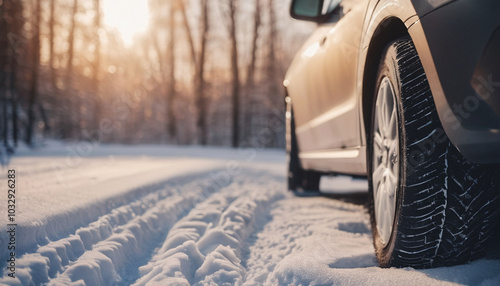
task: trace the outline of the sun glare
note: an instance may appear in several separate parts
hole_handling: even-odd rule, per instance
[[[102,5],[104,21],[105,26],[116,29],[120,34],[125,44],[129,46],[131,45],[135,34],[146,31],[150,15],[147,0],[102,0]]]

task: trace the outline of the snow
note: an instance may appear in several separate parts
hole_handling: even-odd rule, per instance
[[[281,285],[500,285],[500,247],[494,245],[486,257],[466,265],[423,270],[406,269],[382,269],[378,267],[373,250],[369,218],[364,205],[366,198],[366,181],[347,177],[322,178],[321,187],[329,192],[323,196],[295,196],[285,191],[285,154],[282,150],[238,149],[149,145],[137,146],[50,142],[37,150],[21,148],[8,167],[17,172],[16,215],[17,228],[16,243],[16,278],[7,277],[6,260],[6,231],[0,232],[0,263],[3,273],[0,277],[0,285]],[[0,200],[0,210],[6,210],[6,200]],[[7,224],[6,215],[2,215],[0,221],[3,226]],[[5,167],[0,174],[3,182],[7,173]],[[1,185],[2,193],[6,193],[6,186]]]

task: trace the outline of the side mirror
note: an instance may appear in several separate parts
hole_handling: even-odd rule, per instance
[[[291,4],[290,13],[291,17],[295,19],[309,21],[318,22],[322,22],[326,17],[329,14],[337,8],[342,0],[293,0]]]

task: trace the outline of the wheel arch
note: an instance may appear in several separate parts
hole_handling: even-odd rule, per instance
[[[382,21],[375,30],[368,46],[363,74],[362,89],[362,113],[365,130],[363,135],[367,136],[371,125],[372,115],[372,109],[374,96],[373,92],[375,88],[377,73],[384,50],[389,43],[404,36],[409,36],[407,28],[402,20],[396,17],[389,17]]]

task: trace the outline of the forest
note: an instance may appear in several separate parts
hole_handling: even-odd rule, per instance
[[[106,14],[102,8],[104,1],[114,1],[117,11],[122,8],[119,1],[109,0],[0,0],[0,124],[1,154],[13,154],[20,143],[35,147],[47,140],[75,141],[88,140],[126,144],[151,143],[181,145],[252,146],[275,148],[284,148],[284,93],[282,82],[287,68],[294,54],[315,27],[292,20],[288,17],[289,0],[145,0],[149,8],[148,25],[145,31],[135,35],[131,43],[124,42],[119,32],[105,25]]]

